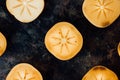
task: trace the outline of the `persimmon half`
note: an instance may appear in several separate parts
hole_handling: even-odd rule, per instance
[[[57,58],[61,60],[68,60],[74,57],[81,49],[83,45],[83,38],[81,34],[77,29],[76,27],[75,29],[75,26],[68,22],[59,22],[55,24],[47,33],[45,37],[45,43],[46,47],[50,53],[56,57]]]
[[[6,5],[8,10],[15,18],[21,22],[26,23],[28,23],[34,21],[42,12],[44,8],[44,0],[6,0]]]
[[[117,48],[118,54],[120,57],[120,41]]]
[[[107,27],[113,23],[119,16],[120,12],[120,0],[84,0],[83,4],[82,9],[84,15],[88,20],[88,21],[94,25],[95,26],[99,28],[103,28]]]
[[[111,70],[106,67],[102,66],[96,66],[94,67],[86,73],[84,77],[83,76],[82,80],[118,80],[118,78],[116,74]]]
[[[7,45],[7,41],[4,35],[0,32],[0,56],[2,56],[6,49]]]
[[[14,67],[13,68],[9,73],[6,78],[6,80],[43,80],[43,78],[40,72],[35,68],[31,65],[27,63],[21,63],[19,64],[18,64]]]

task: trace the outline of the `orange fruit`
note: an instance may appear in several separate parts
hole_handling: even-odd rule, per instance
[[[120,0],[85,0],[83,4],[82,9],[84,15],[88,20],[90,22],[95,26],[99,28],[104,28],[110,25],[119,17],[120,11]]]
[[[6,5],[9,12],[18,20],[22,22],[27,23],[31,22],[37,18],[42,12],[44,7],[44,0],[6,0]]]
[[[120,41],[117,48],[117,50],[120,57]]]
[[[103,66],[96,66],[94,67],[86,73],[84,77],[83,76],[82,80],[118,80],[118,78],[116,74],[111,70]]]
[[[66,22],[59,22],[55,24],[47,33],[45,37],[45,43],[46,47],[51,54],[52,54],[57,58],[61,60],[68,60],[72,58],[81,50],[83,43],[83,38],[81,34],[75,27],[75,26],[70,23]]]
[[[6,80],[43,80],[41,73],[31,65],[27,63],[21,63],[19,64],[18,64],[11,70],[7,76]]]
[[[5,51],[7,46],[7,42],[5,37],[0,31],[0,56],[2,56]]]

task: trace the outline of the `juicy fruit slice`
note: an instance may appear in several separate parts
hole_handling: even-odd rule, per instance
[[[57,58],[61,60],[68,60],[75,56],[81,49],[83,44],[83,38],[80,32],[71,24],[67,22],[60,22],[56,24],[47,32],[47,33],[45,37],[45,44],[47,48],[49,51],[50,52]]]
[[[26,63],[21,63],[17,65],[10,71],[10,72],[7,77],[6,80],[43,80],[41,73],[31,65]]]
[[[0,56],[2,56],[2,55],[5,51],[7,46],[7,42],[5,37],[0,31]]]
[[[120,57],[120,41],[117,48],[117,50]]]
[[[16,19],[22,22],[26,23],[31,22],[37,18],[41,13],[43,11],[44,5],[44,0],[7,0],[6,3],[7,8],[10,13],[14,16],[15,16]]]
[[[103,66],[96,66],[94,67],[89,71],[88,72],[82,79],[83,80],[118,80],[118,78],[116,74],[111,70]]]
[[[120,0],[85,0],[83,4],[83,5],[82,9],[85,16],[91,23],[97,27],[102,28],[104,28],[108,26],[114,22],[119,16],[120,12]]]

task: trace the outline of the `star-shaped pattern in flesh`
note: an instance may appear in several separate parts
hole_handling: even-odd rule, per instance
[[[20,10],[20,15],[22,15],[25,9],[26,9],[30,16],[32,15],[31,10],[30,8],[37,9],[37,7],[33,6],[35,5],[29,4],[35,0],[16,0],[20,3],[16,5],[12,8],[14,9],[17,8],[22,7],[21,12]]]
[[[93,11],[97,12],[96,11],[98,12],[97,16],[99,19],[100,15],[104,15],[105,18],[107,18],[107,11],[111,11],[112,13],[113,10],[109,8],[109,6],[112,2],[113,1],[109,1],[109,2],[105,0],[97,0],[97,2],[95,6],[96,7],[98,7]]]
[[[24,71],[18,71],[17,73],[18,77],[13,80],[34,80],[35,79],[32,74],[28,73],[25,69]]]
[[[57,43],[57,44],[52,45],[55,46],[60,46],[61,50],[60,48],[60,53],[62,53],[63,49],[63,47],[66,47],[66,49],[69,53],[69,46],[67,45],[76,45],[76,42],[78,41],[74,41],[74,42],[70,40],[75,39],[75,36],[70,36],[72,37],[69,36],[70,30],[67,30],[66,34],[64,36],[61,28],[58,33],[60,37],[51,37],[58,42]]]

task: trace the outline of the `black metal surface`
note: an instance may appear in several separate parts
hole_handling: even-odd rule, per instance
[[[4,34],[7,39],[7,43],[8,43],[6,51],[2,57],[0,57],[0,80],[5,80],[6,77],[8,73],[16,64],[21,63],[29,63],[31,64],[40,71],[44,79],[45,80],[81,80],[83,76],[87,73],[88,70],[97,65],[102,65],[107,67],[112,70],[118,75],[118,76],[120,80],[120,58],[118,55],[117,50],[117,46],[120,40],[120,17],[112,24],[109,27],[102,29],[97,28],[90,23],[88,21],[84,16],[82,12],[82,6],[83,0],[45,0],[45,6],[44,10],[40,16],[34,21],[30,23],[26,24],[22,23],[18,21],[7,11],[6,6],[6,0],[1,0],[0,3],[0,31]],[[49,53],[45,46],[44,41],[44,39],[46,32],[56,23],[61,21],[66,21],[71,23],[76,26],[76,28],[80,31],[83,36],[84,40],[84,44],[82,50],[72,59],[68,61],[61,61],[57,59],[52,55]]]

